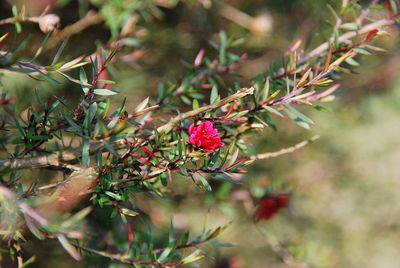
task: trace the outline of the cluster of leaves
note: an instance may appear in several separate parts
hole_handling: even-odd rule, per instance
[[[229,38],[221,31],[219,43],[209,43],[217,52],[215,58],[209,58],[205,49],[200,51],[192,64],[186,64],[190,70],[180,83],[159,84],[159,96],[154,103],[147,98],[132,111],[127,110],[125,100],[115,108],[110,101],[117,91],[112,88],[114,82],[103,78],[107,67],[117,53],[117,49],[97,52],[85,61],[83,56],[68,62],[60,61],[63,45],[49,66],[40,66],[34,62],[45,46],[48,35],[32,59],[20,60],[18,52],[28,45],[27,39],[16,50],[0,52],[1,69],[28,74],[34,78],[57,83],[52,74],[57,73],[80,85],[82,90],[78,104],[69,104],[61,97],[46,101],[37,93],[37,103],[28,109],[24,115],[16,114],[12,100],[3,94],[1,101],[1,143],[6,159],[0,163],[0,187],[1,208],[19,223],[11,226],[9,221],[2,219],[1,224],[11,255],[21,259],[21,245],[25,241],[24,224],[38,239],[57,238],[64,248],[76,259],[81,258],[78,249],[123,263],[148,267],[176,266],[197,261],[203,256],[198,249],[185,257],[180,249],[196,247],[217,237],[224,227],[206,231],[190,240],[188,231],[178,239],[171,224],[168,241],[163,247],[155,248],[154,241],[148,230],[133,233],[130,218],[140,214],[133,195],[144,193],[157,197],[165,196],[170,183],[178,179],[188,179],[203,190],[212,191],[213,181],[240,182],[247,166],[256,160],[265,158],[265,154],[249,155],[247,137],[266,128],[276,130],[276,121],[287,116],[301,127],[309,129],[313,122],[296,107],[301,105],[322,109],[321,102],[331,100],[338,86],[335,82],[341,72],[350,72],[358,63],[355,58],[377,48],[368,44],[380,31],[363,24],[367,16],[358,6],[348,5],[336,17],[331,38],[324,44],[309,54],[301,53],[297,44],[289,49],[280,64],[272,63],[268,75],[263,74],[250,81],[243,81],[234,74],[235,67],[245,58],[229,51],[244,41]],[[124,253],[114,254],[94,249],[81,224],[84,218],[91,213],[90,207],[109,209],[111,219],[119,216],[128,227],[127,238],[117,250]],[[210,153],[188,143],[188,126],[210,120],[218,130],[226,146]],[[65,181],[44,185],[33,183],[29,188],[23,187],[20,170],[30,168],[54,168],[69,176]],[[148,1],[141,1],[127,8],[123,1],[110,1],[103,9],[119,8],[130,14],[142,8]],[[67,214],[90,195],[91,206],[72,215]],[[125,21],[117,21],[110,26],[114,35],[118,34]],[[350,22],[341,23],[349,14],[359,14],[356,26]],[[80,67],[79,79],[74,78],[65,72]],[[394,2],[389,0],[391,19],[397,18]],[[50,189],[53,193],[47,198],[40,198],[43,192]],[[188,112],[176,114],[176,110],[185,105]],[[5,35],[0,38],[0,43],[7,39]],[[17,215],[25,220],[20,222]]]

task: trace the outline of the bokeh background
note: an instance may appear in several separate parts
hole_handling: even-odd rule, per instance
[[[278,131],[264,131],[262,136],[251,136],[253,152],[274,151],[319,134],[321,138],[307,147],[288,155],[256,163],[250,168],[243,185],[217,184],[213,193],[205,193],[179,180],[170,188],[172,197],[143,203],[138,199],[138,206],[149,215],[159,233],[160,240],[165,235],[162,231],[172,218],[176,229],[201,231],[204,225],[211,227],[232,223],[218,240],[238,245],[233,247],[217,247],[209,245],[202,248],[209,253],[201,263],[201,267],[231,268],[248,267],[376,267],[395,268],[400,267],[400,128],[400,96],[399,75],[400,59],[397,28],[393,28],[377,42],[388,51],[362,58],[360,67],[356,68],[357,73],[344,75],[334,102],[325,104],[326,111],[307,110],[303,111],[317,123],[310,131],[305,131],[289,120],[278,121]],[[162,8],[138,24],[139,33],[125,51],[138,52],[141,56],[134,60],[120,61],[110,66],[109,77],[117,82],[116,88],[122,93],[113,100],[117,103],[126,95],[128,99],[128,107],[132,108],[147,96],[156,97],[158,82],[169,80],[178,81],[186,71],[181,60],[191,62],[202,47],[209,53],[214,53],[207,40],[217,40],[219,31],[223,29],[231,36],[244,38],[244,43],[236,49],[237,53],[247,53],[249,59],[242,63],[237,71],[243,81],[267,72],[272,60],[279,60],[286,49],[297,40],[302,39],[305,50],[315,47],[330,34],[331,26],[327,23],[331,18],[327,4],[335,8],[340,6],[342,1],[308,0],[252,0],[204,1],[180,3],[174,8]],[[35,89],[49,98],[53,95],[66,97],[71,103],[79,97],[80,89],[75,85],[64,80],[58,86],[34,80],[25,76],[8,73],[1,77],[2,90],[9,92],[16,100],[20,112],[31,104]],[[91,257],[79,263],[72,260],[57,243],[37,242],[30,243],[26,250],[38,252],[37,260],[31,267],[123,267]],[[106,44],[112,35],[107,25],[98,24],[70,38],[65,53],[70,58],[93,52],[99,44]],[[257,200],[265,193],[265,189],[278,193],[290,193],[290,207],[268,221],[254,222],[254,210]],[[101,10],[109,1],[60,1],[51,1],[52,11],[60,16],[63,26],[73,23],[89,9]],[[24,31],[30,34],[33,41],[31,56],[44,36],[34,25],[24,24]],[[0,2],[0,19],[11,16],[11,6],[7,0]],[[31,0],[26,12],[37,13],[40,5],[45,6],[46,0]],[[46,50],[39,59],[44,64],[49,64],[56,48]],[[119,224],[97,222],[107,230],[111,230]],[[11,29],[2,25],[0,35]],[[14,43],[20,42],[20,37],[16,37]],[[135,2],[126,0],[117,2]]]

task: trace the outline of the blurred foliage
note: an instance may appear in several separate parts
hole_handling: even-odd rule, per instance
[[[218,181],[211,182],[212,192],[206,192],[184,182],[184,176],[179,177],[170,185],[171,197],[149,198],[146,193],[134,193],[135,204],[130,204],[135,211],[140,209],[147,215],[130,221],[135,228],[135,241],[140,241],[145,236],[150,234],[155,247],[165,248],[171,219],[177,236],[183,237],[186,228],[195,233],[203,233],[205,226],[215,228],[233,222],[218,240],[228,244],[212,243],[201,248],[209,256],[200,262],[200,267],[266,267],[307,267],[396,267],[400,261],[396,245],[400,240],[397,233],[399,215],[398,200],[398,134],[400,130],[398,122],[400,97],[395,78],[399,63],[398,59],[397,32],[392,31],[393,39],[383,38],[380,45],[391,48],[387,54],[378,51],[379,57],[362,58],[362,66],[356,70],[364,75],[344,74],[345,81],[338,94],[339,102],[325,106],[326,112],[307,113],[316,123],[311,132],[321,135],[321,139],[305,149],[277,159],[263,160],[252,166],[243,183],[249,192],[243,191],[241,185]],[[195,58],[201,48],[205,48],[211,60],[220,57],[220,50],[211,48],[220,42],[222,29],[241,45],[232,47],[227,66],[242,60],[235,79],[223,81],[232,86],[239,81],[245,81],[271,70],[271,60],[279,61],[286,50],[296,39],[304,39],[303,48],[314,48],[331,35],[333,17],[326,4],[337,10],[343,1],[317,1],[313,0],[273,1],[212,1],[210,9],[205,1],[166,1],[165,6],[155,5],[153,1],[58,1],[52,9],[66,25],[85,17],[88,10],[96,9],[105,21],[70,37],[63,52],[69,62],[83,54],[91,54],[100,46],[113,46],[113,42],[120,42],[124,44],[117,62],[109,67],[108,74],[121,94],[115,96],[113,103],[121,103],[127,95],[126,110],[132,110],[148,95],[162,103],[161,88],[168,89],[168,82],[186,84],[181,74],[188,73],[187,62]],[[58,84],[39,81],[14,73],[5,73],[1,78],[2,86],[15,99],[18,111],[25,111],[36,97],[35,90],[45,99],[55,96],[64,96],[68,107],[78,100],[81,87],[58,74],[53,77],[63,82]],[[27,256],[32,252],[38,253],[31,267],[123,267],[96,255],[89,255],[83,262],[75,262],[63,251],[58,243],[30,240],[24,250]],[[91,247],[106,242],[109,247],[123,251],[127,248],[126,235],[128,231],[123,219],[116,217],[109,220],[113,207],[103,209],[95,208],[88,216],[91,226],[85,226],[93,237]],[[288,120],[278,126],[277,132],[269,131],[265,136],[253,135],[251,153],[277,150],[310,136]],[[268,221],[255,224],[254,215],[257,199],[280,192],[290,193],[290,206]],[[233,17],[227,19],[218,11],[226,4],[232,5],[253,18],[259,18],[258,24],[271,23],[260,30],[254,26],[244,27]],[[44,38],[40,31],[28,23],[21,23],[23,33],[29,33],[33,41],[24,54],[33,56]],[[37,61],[46,66],[51,64],[61,44],[57,42],[38,56]],[[32,176],[42,176],[50,181],[58,175],[52,171],[40,173],[33,171],[23,174],[24,187],[28,187]],[[135,31],[119,36],[134,11],[137,15],[134,22]],[[193,92],[189,90],[188,99],[182,98],[176,109],[187,110],[192,103]],[[11,13],[11,5],[3,1],[0,5],[0,18],[7,18]],[[71,77],[79,77],[81,71],[77,68],[71,71]],[[202,99],[214,98],[208,90]],[[11,264],[6,260],[0,259],[4,268]],[[14,36],[14,45],[22,41],[19,36]],[[197,75],[195,70],[185,78],[191,79]],[[0,29],[8,32],[10,25]],[[87,74],[92,72],[85,67]],[[228,247],[236,244],[241,247]]]

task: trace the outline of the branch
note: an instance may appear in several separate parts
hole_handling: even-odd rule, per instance
[[[9,18],[8,18],[0,20],[0,25],[12,24],[24,22],[29,22],[38,23],[40,17],[11,17]]]
[[[132,260],[120,254],[115,254],[97,250],[89,248],[79,245],[75,243],[71,243],[75,246],[87,252],[102,256],[109,259],[122,263],[132,265],[143,265],[155,267],[175,267],[180,265],[180,262],[170,263],[163,263],[146,261],[138,260]]]
[[[321,136],[317,135],[315,136],[314,136],[308,140],[303,141],[291,147],[282,149],[278,151],[273,152],[269,152],[256,155],[250,157],[251,160],[263,160],[280,156],[286,154],[291,153],[297,150],[302,148],[318,139]]]
[[[0,171],[9,168],[13,170],[32,168],[51,167],[49,166],[58,167],[68,167],[63,163],[75,160],[80,157],[82,152],[81,148],[78,149],[66,150],[56,153],[44,156],[34,157],[26,159],[17,159],[0,162]],[[254,87],[249,88],[243,88],[234,94],[223,99],[215,103],[200,108],[196,110],[187,112],[179,115],[173,118],[167,123],[157,128],[157,132],[168,131],[174,127],[174,125],[184,120],[197,115],[217,108],[251,94],[254,92]],[[90,153],[91,155],[97,152],[103,148],[103,144],[101,142],[97,142],[91,145]],[[116,149],[120,149],[121,145],[118,141],[114,145]]]
[[[223,99],[215,103],[205,106],[202,107],[196,110],[190,111],[179,115],[174,118],[173,118],[166,124],[157,128],[157,132],[167,131],[171,130],[175,124],[176,124],[183,121],[184,120],[202,113],[218,108],[228,103],[232,102],[236,100],[244,97],[248,95],[252,95],[254,91],[254,90],[253,86],[249,88],[243,88],[234,94]]]
[[[2,161],[0,161],[0,171],[1,171],[7,168],[14,170],[24,169],[29,168],[54,167],[58,167],[71,169],[69,165],[65,164],[65,162],[72,161],[80,157],[82,152],[81,148],[77,149],[65,150],[55,153],[49,155],[33,157],[25,159],[17,159]],[[103,147],[98,143],[91,146],[90,153],[93,154]]]
[[[392,18],[379,20],[375,22],[366,25],[359,29],[361,30],[348,32],[340,36],[338,39],[339,42],[342,43],[359,35],[367,33],[375,29],[384,28],[382,27],[389,26],[395,24],[395,19],[400,16],[400,14],[398,14]],[[328,41],[319,46],[313,50],[309,52],[309,53],[299,60],[298,64],[301,65],[305,63],[310,60],[310,59],[318,56],[323,52],[329,49],[331,43],[332,42]]]

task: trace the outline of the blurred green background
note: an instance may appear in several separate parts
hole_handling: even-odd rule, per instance
[[[204,247],[209,255],[200,263],[202,267],[369,267],[397,268],[400,264],[400,164],[400,90],[398,74],[400,63],[397,29],[392,29],[378,43],[388,51],[363,58],[356,74],[344,75],[335,102],[325,104],[325,112],[306,110],[306,114],[317,122],[310,132],[301,129],[289,120],[278,121],[278,132],[264,131],[262,137],[252,136],[253,152],[273,151],[293,144],[319,133],[321,138],[307,147],[286,156],[259,162],[250,167],[243,185],[216,185],[214,194],[207,194],[182,181],[171,187],[173,198],[153,201],[138,206],[148,213],[158,229],[167,226],[171,216],[177,229],[190,229],[201,231],[205,222],[209,228],[233,222],[218,240],[225,242],[238,243],[237,247],[228,248]],[[158,82],[169,80],[178,81],[186,71],[180,60],[191,62],[201,47],[206,49],[207,53],[214,53],[206,41],[217,40],[218,31],[223,29],[231,36],[245,38],[244,44],[236,49],[238,53],[248,53],[248,58],[237,71],[244,81],[267,71],[272,60],[279,60],[283,52],[297,39],[302,39],[305,49],[313,48],[330,34],[328,20],[332,19],[327,6],[339,7],[342,1],[308,0],[233,0],[229,1],[203,1],[179,4],[173,9],[161,8],[162,17],[141,20],[138,27],[146,32],[137,38],[137,44],[124,49],[124,53],[145,49],[146,53],[139,60],[113,64],[109,71],[110,78],[117,82],[116,88],[122,93],[114,101],[118,103],[124,95],[128,97],[128,107],[132,108],[147,96],[156,97]],[[17,101],[19,112],[31,104],[35,89],[45,96],[64,96],[72,102],[80,95],[80,88],[66,81],[58,86],[36,81],[24,76],[7,73],[1,78],[3,91],[9,92]],[[55,243],[34,242],[30,248],[40,252],[33,267],[123,267],[117,264],[94,262],[89,258],[84,263],[76,263]],[[253,219],[255,199],[250,197],[260,197],[264,188],[277,192],[291,192],[290,207],[280,213],[270,221],[255,223]],[[111,32],[101,23],[68,40],[66,55],[71,58],[79,55],[92,53],[98,44],[107,42]],[[106,2],[96,1],[84,5],[85,1],[59,1],[52,11],[61,16],[63,26],[79,19],[79,11],[86,8],[101,9]],[[240,17],[229,16],[229,7],[234,7],[248,15],[255,24],[248,27],[241,26]],[[38,45],[44,35],[30,24],[24,26],[24,31],[29,32]],[[0,1],[0,18],[11,16],[11,7],[7,1]],[[43,64],[48,64],[56,50],[51,48],[39,58]],[[13,28],[1,27],[0,34]]]

